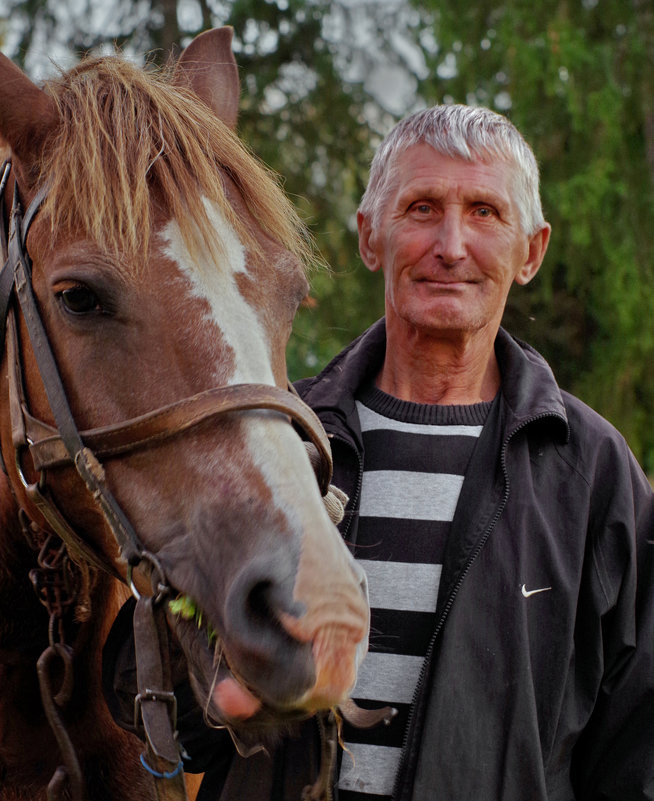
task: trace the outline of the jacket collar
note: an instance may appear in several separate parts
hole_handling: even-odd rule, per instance
[[[536,419],[553,418],[559,421],[563,426],[566,441],[569,435],[567,414],[562,395],[551,369],[543,357],[529,345],[513,337],[504,329],[500,327],[495,343],[495,350],[500,369],[502,383],[501,390],[507,414],[507,432],[510,436],[515,430]]]
[[[298,382],[297,386],[304,400],[318,413],[324,410],[339,410],[347,416],[355,411],[354,400],[358,389],[374,377],[380,370],[383,362],[386,348],[386,338],[385,319],[381,318],[352,342],[333,359],[315,378]]]
[[[507,434],[536,419],[555,418],[564,426],[566,440],[568,435],[567,416],[562,396],[551,369],[543,357],[529,345],[514,338],[501,327],[496,338],[495,347],[502,378],[502,394],[507,414]],[[378,372],[384,359],[386,344],[385,321],[382,317],[331,361],[319,375],[310,381],[300,382],[300,391],[307,403],[317,412],[331,411],[349,418],[355,411],[354,399],[358,389]]]

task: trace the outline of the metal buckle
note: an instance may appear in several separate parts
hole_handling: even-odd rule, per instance
[[[144,701],[163,702],[171,706],[172,708],[170,713],[173,730],[176,730],[177,710],[177,700],[174,692],[170,691],[156,690],[146,689],[143,693],[139,693],[135,696],[134,705],[134,727],[137,731],[141,728],[140,724],[141,716],[141,706]]]

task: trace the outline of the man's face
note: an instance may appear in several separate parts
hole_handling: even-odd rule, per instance
[[[368,220],[359,215],[361,256],[370,270],[382,269],[385,277],[387,326],[400,325],[424,334],[458,339],[483,330],[494,339],[512,282],[527,283],[537,271],[545,252],[549,235],[549,225],[531,238],[523,232],[512,186],[512,168],[502,161],[489,164],[480,161],[470,162],[441,155],[428,145],[420,143],[401,153],[394,162],[390,190],[376,227],[372,229]]]

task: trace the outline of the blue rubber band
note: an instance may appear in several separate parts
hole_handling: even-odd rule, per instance
[[[154,777],[160,779],[171,779],[175,777],[179,774],[183,767],[181,759],[174,771],[160,773],[149,766],[146,761],[143,753],[141,753],[140,760],[144,768]]]

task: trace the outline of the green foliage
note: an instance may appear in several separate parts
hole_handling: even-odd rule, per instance
[[[406,4],[340,0],[148,0],[138,5],[125,0],[89,0],[74,17],[56,0],[0,0],[7,7],[16,48],[11,57],[31,68],[39,51],[35,41],[58,42],[73,50],[101,48],[114,40],[133,56],[155,47],[154,57],[163,62],[169,50],[210,25],[231,24],[242,81],[241,135],[258,155],[284,177],[286,187],[315,236],[320,253],[332,269],[314,271],[310,301],[299,312],[287,354],[291,378],[312,373],[383,312],[383,281],[365,270],[358,256],[355,215],[375,145],[398,117],[420,104],[455,102],[484,104],[509,115],[532,144],[541,165],[543,204],[554,231],[545,264],[531,286],[514,290],[505,317],[507,328],[545,353],[562,385],[581,397],[620,427],[644,465],[654,471],[654,428],[648,422],[654,410],[654,378],[648,368],[654,354],[654,249],[651,233],[654,228],[654,9],[651,0],[406,0]],[[369,84],[383,58],[412,79],[421,96],[396,92],[391,112],[390,90],[373,93]],[[95,26],[100,10],[107,25]]]
[[[206,624],[202,611],[191,597],[187,595],[179,595],[178,597],[169,601],[168,606],[171,613],[185,620],[194,621],[198,629],[206,628],[207,640],[210,647],[217,639],[217,632],[213,627]]]
[[[184,5],[176,0],[151,0],[140,10],[127,0],[114,0],[102,6],[109,24],[100,30],[92,23],[98,0],[88,0],[86,7],[64,26],[57,16],[63,7],[56,0],[4,0],[9,5],[19,44],[12,56],[22,67],[42,75],[45,69],[33,39],[63,40],[68,48],[78,52],[103,50],[115,43],[133,58],[150,49],[149,59],[160,62],[207,26],[228,24],[234,27],[234,46],[242,80],[242,96],[239,131],[252,150],[284,178],[285,186],[313,233],[321,258],[331,269],[317,269],[312,277],[312,295],[298,314],[288,352],[289,375],[294,379],[312,373],[383,312],[383,288],[381,280],[368,274],[359,262],[355,218],[357,205],[365,185],[375,131],[370,121],[392,123],[383,112],[363,113],[367,106],[376,106],[358,81],[344,81],[342,75],[358,45],[353,41],[350,50],[325,32],[337,17],[347,36],[353,36],[350,4],[321,0],[230,0],[221,4],[199,0],[195,14],[176,13]],[[381,15],[386,28],[375,33],[379,46],[393,26]]]
[[[243,95],[238,129],[255,152],[284,178],[284,185],[311,229],[321,254],[332,270],[318,269],[312,277],[312,294],[297,316],[288,352],[289,375],[294,379],[312,373],[384,311],[381,281],[372,281],[358,261],[355,215],[358,202],[366,184],[372,133],[361,112],[366,99],[359,84],[345,84],[335,67],[333,47],[324,35],[324,19],[333,4],[322,0],[259,3],[251,0],[234,0],[228,23],[234,26],[237,58],[243,79]],[[262,54],[261,41],[274,42],[274,47]]]
[[[169,608],[172,613],[186,620],[193,620],[199,614],[195,603],[188,595],[180,595],[180,596],[169,601]]]
[[[654,355],[654,248],[650,234],[654,227],[654,13],[647,3],[616,0],[548,0],[537,4],[516,0],[497,3],[430,0],[419,5],[434,14],[426,23],[441,48],[430,59],[431,75],[419,86],[426,102],[471,102],[493,107],[510,117],[531,143],[541,165],[543,206],[554,231],[545,264],[530,288],[515,290],[504,321],[513,333],[530,341],[549,359],[561,383],[614,422],[649,469],[654,468],[654,432],[648,421],[654,411],[654,383],[648,369]],[[456,67],[448,77],[441,68],[448,56]]]

